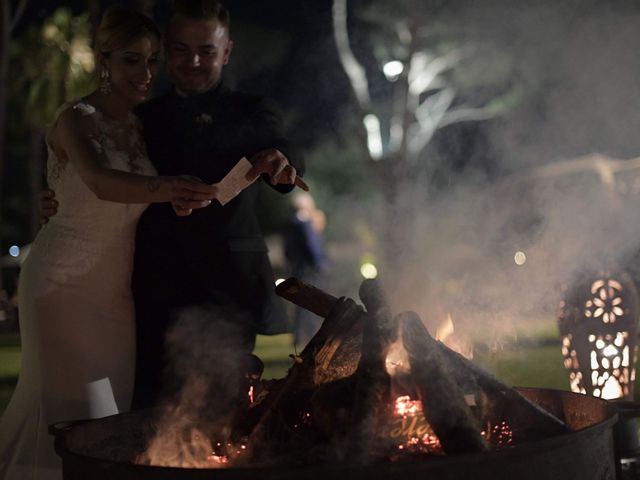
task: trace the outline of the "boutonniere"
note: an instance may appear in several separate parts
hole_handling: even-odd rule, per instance
[[[196,117],[196,123],[204,125],[208,125],[212,124],[212,116],[208,114],[204,113],[202,113]]]

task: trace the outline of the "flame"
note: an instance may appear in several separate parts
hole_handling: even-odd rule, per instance
[[[451,349],[468,359],[473,359],[473,345],[469,340],[455,334],[455,329],[451,314],[449,313],[444,321],[440,323],[440,324],[436,330],[435,339],[441,342]]]
[[[419,400],[413,400],[409,395],[403,395],[396,398],[394,405],[394,411],[395,421],[389,425],[389,430],[388,434],[396,443],[396,449],[400,452],[434,454],[444,455],[441,444],[438,438],[435,434],[423,415],[422,404]]]
[[[391,344],[385,361],[385,365],[387,372],[392,378],[400,374],[407,374],[409,371],[409,364],[410,366],[408,355],[403,345],[401,339]]]
[[[254,396],[254,387],[252,384],[249,388],[248,392],[249,402],[251,406],[254,402],[255,401]]]
[[[242,443],[235,444],[228,442],[212,442],[211,438],[196,426],[182,408],[179,406],[168,408],[161,422],[158,426],[158,431],[149,444],[146,451],[138,455],[134,460],[135,464],[167,467],[194,468],[226,468],[235,462],[248,448]]]
[[[399,397],[395,400],[394,409],[394,413],[395,415],[404,417],[409,416],[416,416],[417,414],[422,412],[422,406],[420,401],[416,400],[411,400],[410,396],[405,395]]]
[[[452,335],[453,335],[455,331],[453,322],[451,314],[449,313],[446,318],[438,327],[436,331],[435,339],[445,343],[446,339]]]

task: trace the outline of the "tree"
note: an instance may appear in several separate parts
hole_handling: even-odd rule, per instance
[[[19,203],[30,206],[29,237],[34,237],[38,227],[38,207],[34,201],[43,184],[44,134],[60,105],[69,100],[88,93],[94,85],[93,73],[94,69],[93,53],[89,44],[89,26],[87,15],[74,16],[69,8],[58,8],[42,24],[30,26],[23,34],[12,41],[10,56],[13,74],[8,86],[11,94],[7,103],[13,118],[10,134],[13,146],[7,150],[14,172],[19,163],[26,165],[25,179],[18,192],[13,195],[28,193],[28,197]],[[27,149],[16,149],[16,145],[28,145]],[[17,162],[22,156],[27,161]]]
[[[499,50],[489,42],[473,41],[454,28],[451,18],[454,9],[441,1],[410,0],[358,3],[358,18],[351,19],[348,0],[333,0],[334,37],[341,64],[353,90],[364,129],[363,140],[366,144],[366,160],[376,177],[387,206],[386,236],[387,258],[395,258],[410,225],[410,203],[416,200],[416,178],[428,178],[430,165],[428,161],[429,147],[437,132],[449,126],[465,122],[477,122],[498,116],[510,106],[517,95],[507,84],[508,59],[500,57]],[[423,189],[427,186],[422,182],[418,188]]]
[[[23,13],[28,0],[18,0],[14,7],[11,0],[3,0],[0,6],[0,112],[0,204],[2,203],[5,165],[6,118],[7,86],[9,66],[9,46],[12,35]],[[2,237],[0,233],[0,252],[4,252]],[[0,227],[2,224],[2,212],[0,208]],[[2,277],[0,274],[0,290],[2,290]]]

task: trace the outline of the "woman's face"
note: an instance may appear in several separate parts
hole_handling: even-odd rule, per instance
[[[117,95],[131,105],[135,105],[145,100],[150,91],[152,82],[156,75],[159,67],[160,43],[159,39],[152,35],[146,35],[136,40],[126,47],[112,52],[102,60],[110,72],[111,80],[111,87],[113,94]]]

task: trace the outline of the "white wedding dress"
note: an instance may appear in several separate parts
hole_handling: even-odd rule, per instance
[[[61,479],[61,463],[53,449],[53,437],[48,434],[48,426],[57,422],[102,416],[128,410],[132,394],[135,366],[135,333],[133,301],[130,286],[136,224],[146,205],[116,203],[99,200],[80,178],[71,163],[57,158],[49,145],[48,181],[59,203],[58,211],[38,234],[22,267],[19,284],[19,313],[22,348],[21,370],[17,386],[9,405],[0,420],[0,480]],[[95,121],[94,147],[105,152],[111,168],[145,174],[155,174],[141,139],[140,122],[132,113],[126,121],[113,121],[86,102],[74,102],[62,108],[75,108]]]

